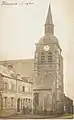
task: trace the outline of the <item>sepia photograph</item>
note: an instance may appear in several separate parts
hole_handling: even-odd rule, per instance
[[[0,119],[73,119],[74,115],[74,74],[74,38],[74,0],[0,0]]]

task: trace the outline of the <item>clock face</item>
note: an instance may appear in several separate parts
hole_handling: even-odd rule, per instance
[[[51,48],[47,45],[45,45],[43,49],[45,50],[43,51],[47,51]]]

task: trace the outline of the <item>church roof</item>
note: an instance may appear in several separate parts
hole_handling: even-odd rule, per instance
[[[47,16],[45,26],[45,35],[42,37],[40,39],[38,43],[39,44],[50,44],[50,43],[54,44],[54,43],[59,45],[59,44],[58,40],[54,34],[54,27],[52,17],[50,4],[49,3],[49,7]]]
[[[50,4],[49,3],[49,7],[47,16],[45,25],[49,25],[53,24],[52,17]]]
[[[54,43],[59,44],[58,40],[55,35],[52,35],[48,33],[49,34],[45,34],[42,38],[41,37],[38,43],[39,44],[43,44]]]

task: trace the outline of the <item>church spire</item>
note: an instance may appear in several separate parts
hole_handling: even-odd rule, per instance
[[[47,16],[45,26],[45,34],[50,33],[50,34],[54,34],[54,25],[52,19],[51,8],[49,3],[49,7]]]

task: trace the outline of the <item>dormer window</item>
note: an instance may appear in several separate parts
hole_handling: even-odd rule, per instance
[[[48,54],[48,62],[52,62],[52,53],[50,51]]]
[[[8,65],[8,68],[11,69],[13,68],[12,65]]]
[[[41,62],[44,62],[45,60],[45,53],[43,51],[41,54]]]

